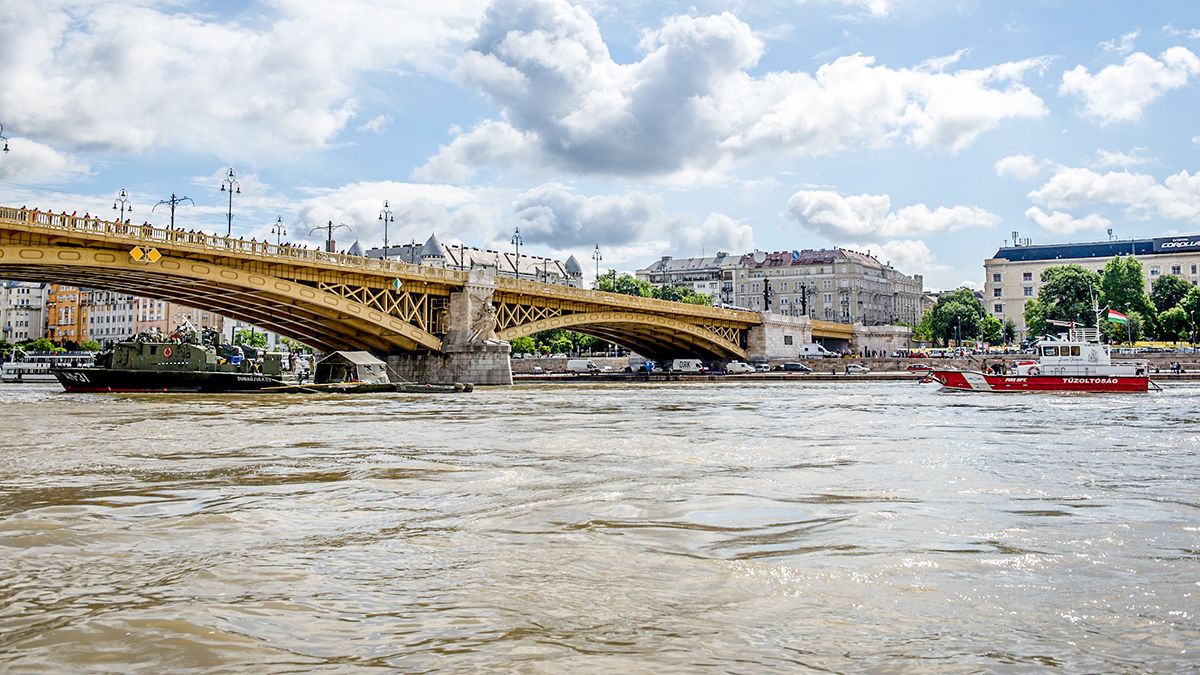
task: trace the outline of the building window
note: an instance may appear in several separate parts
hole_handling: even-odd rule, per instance
[[[1002,277],[1001,273],[993,273],[992,278],[993,283],[1000,283]]]
[[[1190,272],[1193,276],[1197,274],[1197,268],[1198,268],[1197,264],[1192,264],[1190,267]]]
[[[784,338],[784,345],[789,346],[793,344],[793,336],[789,335],[785,335]]]
[[[1002,289],[998,287],[993,289],[993,296],[996,297],[1001,297],[1002,295]]]
[[[1171,274],[1176,275],[1180,275],[1181,273],[1181,265],[1173,265],[1171,268]]]
[[[1160,275],[1160,268],[1157,266],[1152,266],[1150,269],[1150,277],[1156,277]]]
[[[1033,281],[1032,276],[1033,276],[1031,272],[1024,272],[1023,275],[1023,281],[1029,282],[1028,281]]]
[[[1023,289],[1023,293],[1025,297],[1033,297],[1033,287],[1029,286],[1025,286]]]

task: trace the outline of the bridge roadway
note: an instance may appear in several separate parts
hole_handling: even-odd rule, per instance
[[[89,216],[0,207],[0,278],[46,282],[119,292],[179,303],[239,319],[326,350],[363,349],[382,354],[442,351],[448,333],[461,329],[477,340],[508,340],[553,328],[571,329],[619,344],[650,357],[694,356],[714,359],[747,358],[747,333],[764,322],[759,313],[684,304],[446,268],[389,261],[184,230],[115,222]],[[813,321],[814,336],[850,339],[851,326]],[[486,294],[486,306],[451,302],[470,286]],[[162,257],[134,259],[133,248],[153,249]],[[471,307],[472,316],[455,316],[454,306]]]

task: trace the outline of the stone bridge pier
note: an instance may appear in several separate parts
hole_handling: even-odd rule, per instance
[[[496,338],[496,313],[492,298],[496,289],[494,273],[485,269],[475,269],[470,271],[468,280],[461,291],[451,293],[447,309],[447,329],[440,352],[401,353],[389,356],[387,360],[393,377],[415,382],[442,384],[468,382],[478,385],[509,385],[513,383],[510,358],[511,345]]]

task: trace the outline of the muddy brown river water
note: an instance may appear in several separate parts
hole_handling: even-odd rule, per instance
[[[907,383],[814,383],[530,385],[452,396],[276,397],[59,394],[56,386],[0,385],[0,672],[360,672],[364,670],[550,672],[1011,671],[1056,667],[1063,672],[1190,671],[1200,662],[1200,385],[1177,385],[1152,395],[1000,395],[952,393]]]

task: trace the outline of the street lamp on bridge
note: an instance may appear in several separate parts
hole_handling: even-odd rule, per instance
[[[282,220],[281,216],[277,216],[277,220],[273,226],[272,225],[271,233],[277,235],[277,248],[281,247],[281,236],[286,235],[286,227]]]
[[[327,230],[326,247],[326,252],[331,253],[335,252],[335,243],[333,239],[333,233],[335,229],[344,228],[351,229],[349,226],[341,223],[334,225],[330,219],[326,226],[319,226],[311,229],[309,235],[313,234],[321,230]]]
[[[388,241],[388,225],[395,222],[393,213],[390,209],[389,201],[385,200],[383,207],[379,215],[379,219],[383,224],[384,231],[383,242],[383,258],[386,259],[388,255],[389,242]]]
[[[236,174],[232,166],[228,171],[226,179],[221,183],[221,191],[228,192],[227,230],[227,237],[231,236],[232,222],[232,200],[234,193],[240,194],[240,184],[236,179]]]
[[[161,200],[152,208],[152,212],[156,209],[158,205],[168,204],[170,207],[170,229],[175,229],[175,207],[185,201],[190,202],[194,205],[194,201],[185,196],[181,197],[177,197],[173,192],[169,200]]]
[[[125,189],[121,189],[115,201],[114,200],[113,210],[118,210],[118,204],[120,205],[118,222],[124,222],[126,211],[132,212],[132,206],[126,190]]]
[[[592,257],[595,262],[596,275],[595,278],[595,284],[598,291],[599,288],[599,265],[603,258],[597,242]]]
[[[517,226],[510,241],[514,244],[515,248],[514,270],[517,279],[520,279],[520,269],[519,252],[520,246],[523,241],[520,232],[519,226]]]

